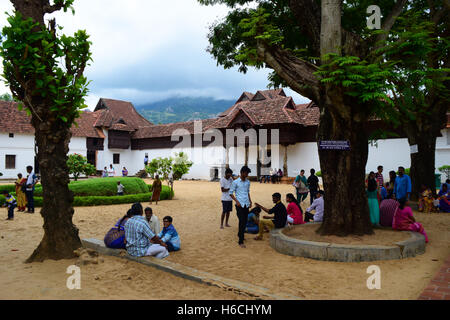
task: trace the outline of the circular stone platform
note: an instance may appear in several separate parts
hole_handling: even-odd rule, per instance
[[[366,245],[344,244],[339,244],[328,242],[319,242],[296,239],[288,236],[284,233],[289,229],[275,229],[271,231],[270,242],[270,246],[279,252],[284,254],[326,261],[349,262],[355,262],[402,259],[410,257],[414,257],[425,252],[425,237],[419,233],[413,232],[403,231],[410,236],[407,240],[396,242],[392,245]],[[312,224],[294,226],[294,228],[303,228],[308,227]]]

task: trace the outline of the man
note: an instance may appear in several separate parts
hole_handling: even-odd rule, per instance
[[[144,209],[145,213],[146,219],[149,224],[151,229],[154,234],[158,234],[160,231],[160,225],[159,220],[157,216],[153,214],[152,208],[148,207]]]
[[[112,164],[110,164],[110,167],[108,171],[108,176],[110,177],[114,177],[115,175],[115,170]]]
[[[254,204],[264,211],[269,214],[273,214],[275,217],[267,216],[263,216],[263,218],[259,220],[259,231],[258,235],[254,240],[262,240],[265,227],[269,229],[280,228],[284,228],[286,225],[287,215],[287,211],[285,205],[281,201],[281,193],[274,193],[272,196],[272,200],[275,205],[272,209],[268,209],[264,207],[257,203]]]
[[[117,196],[123,196],[124,194],[124,187],[119,180],[117,183]]]
[[[28,165],[26,169],[28,174],[26,185],[26,191],[27,205],[28,209],[27,212],[31,214],[33,214],[35,210],[34,205],[34,195],[35,185],[37,184],[38,180],[34,172],[33,171],[33,167]]]
[[[149,161],[148,155],[146,152],[144,159],[144,162],[145,168],[148,164],[148,159]]]
[[[158,237],[166,244],[169,252],[178,251],[179,251],[181,246],[180,242],[180,238],[175,228],[172,223],[173,222],[173,218],[171,216],[167,216],[163,218],[163,222],[164,226],[162,232],[158,233]]]
[[[310,204],[311,206],[313,202],[316,198],[316,196],[319,186],[319,180],[317,176],[315,174],[315,169],[311,169],[310,172],[311,175],[309,176],[307,180],[307,184],[309,188],[310,192]]]
[[[322,222],[323,220],[324,206],[324,198],[323,200],[324,191],[320,190],[316,193],[316,199],[315,199],[310,207],[306,209],[305,218],[305,222],[310,222],[308,221],[312,220],[315,222]],[[312,214],[311,213],[312,209],[316,211],[314,215]]]
[[[131,217],[124,226],[125,231],[126,247],[128,254],[135,257],[154,256],[159,259],[163,259],[169,255],[166,244],[153,233],[146,219],[142,216],[143,212],[141,203],[134,203],[130,211]]]
[[[250,194],[250,181],[248,180],[248,176],[251,171],[247,166],[243,166],[240,171],[240,177],[233,181],[229,193],[233,201],[235,201],[239,225],[238,237],[239,239],[238,243],[241,248],[245,248],[244,241],[244,234],[247,222],[249,211],[249,209],[252,205]]]
[[[400,199],[405,198],[409,200],[412,187],[411,182],[411,180],[409,176],[405,174],[405,170],[403,166],[398,168],[399,175],[396,177],[394,187],[394,195],[395,199],[399,200]]]
[[[384,186],[384,180],[382,172],[383,172],[383,166],[378,166],[377,170],[378,170],[376,174],[375,175],[376,180],[378,185],[380,189]]]
[[[232,199],[229,193],[231,186],[233,182],[232,176],[233,172],[230,168],[227,168],[225,172],[225,176],[221,178],[220,183],[222,194],[221,198],[222,204],[221,228],[222,229],[224,229],[223,223],[226,222],[226,227],[231,227],[228,222],[229,222],[229,217],[232,210]]]

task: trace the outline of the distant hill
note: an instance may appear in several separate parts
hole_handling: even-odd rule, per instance
[[[138,112],[147,119],[153,123],[157,124],[161,123],[162,124],[212,118],[216,117],[221,113],[226,110],[234,104],[236,100],[216,100],[212,98],[174,97],[161,101],[145,104],[137,104],[135,105]]]

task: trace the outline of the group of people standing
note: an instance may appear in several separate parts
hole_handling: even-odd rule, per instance
[[[269,209],[255,202],[255,206],[252,210],[252,200],[250,194],[250,183],[248,176],[251,171],[247,166],[243,166],[240,171],[240,175],[235,179],[232,178],[233,174],[232,170],[228,168],[225,172],[225,176],[221,179],[220,183],[222,194],[222,205],[221,228],[224,229],[224,221],[226,227],[230,227],[228,223],[230,215],[234,201],[239,223],[238,230],[238,243],[240,247],[245,248],[245,232],[258,234],[254,240],[262,240],[264,232],[276,228],[283,228],[289,225],[303,224],[312,220],[317,221],[321,221],[323,216],[323,191],[314,190],[315,199],[305,213],[305,218],[303,218],[303,212],[299,202],[292,193],[286,195],[287,208],[282,202],[282,197],[280,193],[274,193],[272,196],[273,208]],[[260,218],[261,210],[268,214]],[[316,210],[314,216],[310,211]]]
[[[34,195],[35,187],[39,180],[33,170],[33,166],[27,166],[26,170],[28,174],[25,179],[21,173],[17,174],[18,178],[15,182],[15,186],[16,198],[12,195],[6,190],[2,191],[2,193],[5,197],[6,200],[3,206],[8,208],[8,215],[6,220],[14,220],[14,210],[17,206],[19,212],[25,212],[32,214],[35,212],[34,201]]]
[[[152,208],[148,207],[143,210],[141,203],[135,203],[128,211],[126,215],[119,220],[114,227],[110,229],[104,238],[104,243],[108,248],[117,249],[126,249],[129,255],[137,257],[152,256],[162,259],[168,256],[170,251],[171,252],[180,250],[181,246],[180,238],[175,228],[172,223],[174,219],[170,216],[163,217],[163,228],[160,232],[160,225],[158,217],[153,214]]]

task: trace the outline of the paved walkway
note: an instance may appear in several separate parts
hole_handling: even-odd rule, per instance
[[[450,300],[450,255],[443,265],[418,299],[421,300]]]

